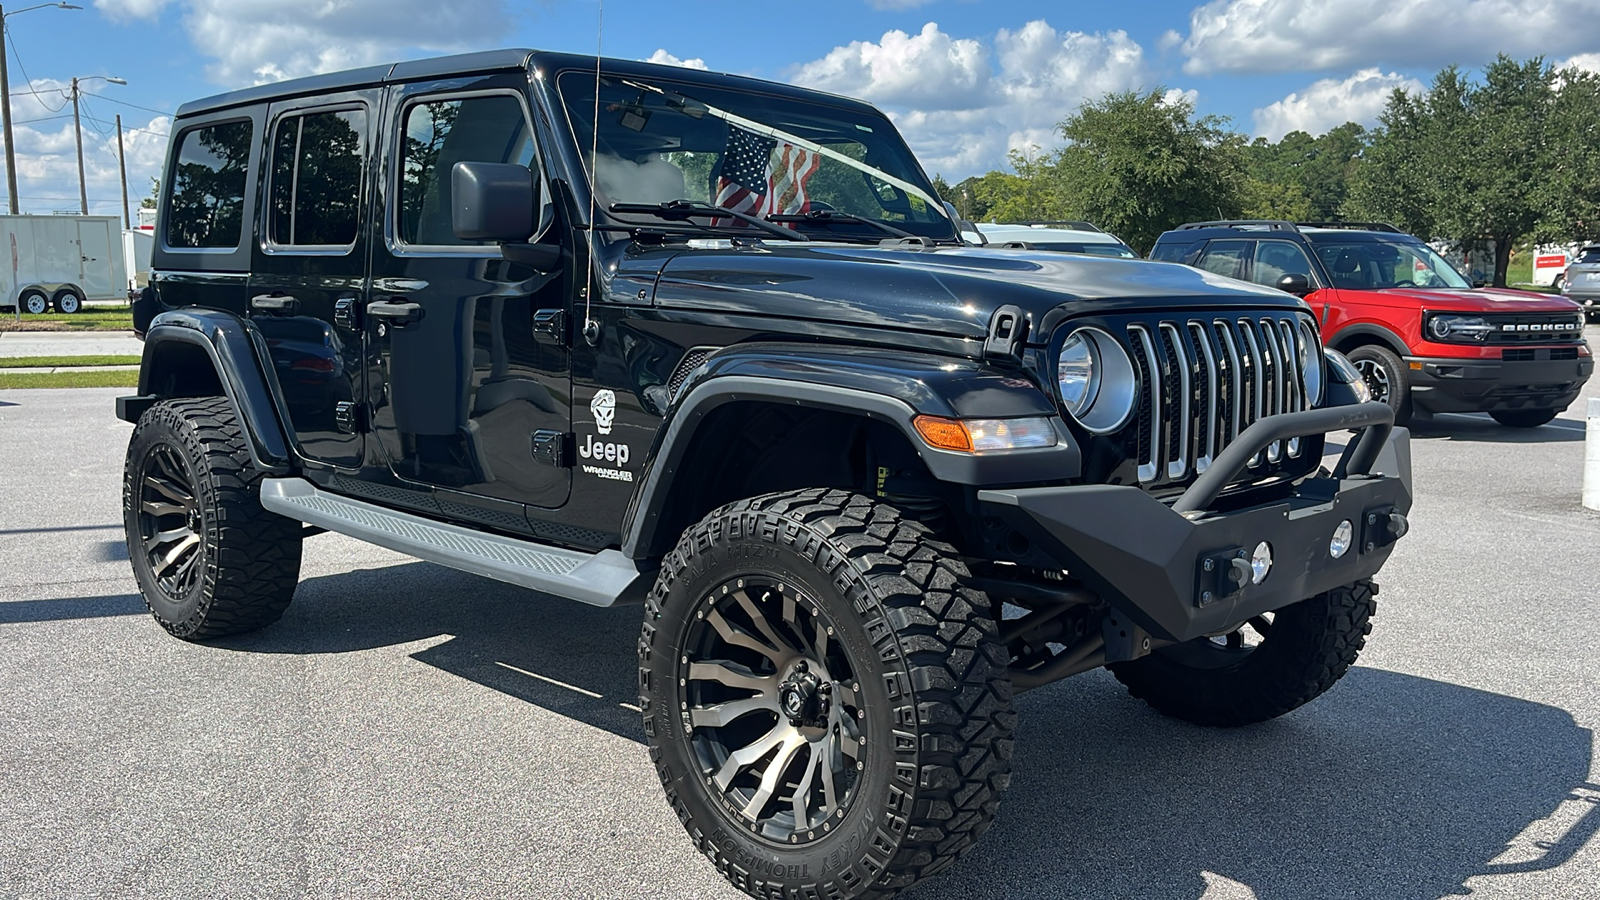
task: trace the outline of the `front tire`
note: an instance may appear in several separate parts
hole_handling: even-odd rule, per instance
[[[1532,428],[1541,426],[1553,420],[1559,412],[1554,409],[1526,409],[1524,410],[1510,410],[1490,411],[1490,416],[1501,425],[1518,428]]]
[[[50,299],[43,293],[36,290],[31,290],[22,294],[18,301],[24,312],[35,315],[47,313],[50,309]]]
[[[1374,400],[1387,403],[1394,411],[1395,426],[1405,425],[1412,418],[1413,406],[1410,394],[1408,370],[1403,360],[1388,348],[1377,345],[1363,345],[1352,350],[1347,356],[1361,374],[1372,394]]]
[[[949,547],[891,507],[847,491],[815,489],[757,497],[720,508],[688,530],[666,559],[646,607],[640,645],[641,704],[651,755],[673,808],[697,844],[731,883],[755,896],[887,897],[951,865],[989,828],[1009,779],[1014,717],[1004,648],[987,597],[961,584],[968,573]]]
[[[56,311],[63,314],[75,314],[83,310],[84,298],[74,289],[69,288],[58,291],[53,300],[53,304]]]
[[[1292,711],[1327,691],[1354,663],[1370,631],[1370,617],[1375,613],[1377,587],[1370,582],[1357,582],[1334,589],[1278,611],[1271,619],[1259,615],[1248,622],[1258,641],[1252,645],[1245,627],[1220,638],[1204,638],[1166,647],[1138,659],[1109,666],[1116,678],[1135,696],[1166,715],[1207,726],[1234,727],[1266,721]]]
[[[290,602],[300,573],[302,524],[266,511],[258,501],[260,474],[253,467],[236,414],[226,397],[165,400],[152,406],[140,420],[130,440],[124,480],[124,522],[130,560],[143,597],[155,620],[172,635],[189,641],[252,631],[278,621]]]

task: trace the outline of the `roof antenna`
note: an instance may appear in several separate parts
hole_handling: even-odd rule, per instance
[[[587,282],[584,293],[585,307],[583,334],[587,342],[592,346],[598,345],[600,336],[600,325],[591,316],[590,311],[593,293],[600,286],[595,269],[597,262],[594,237],[597,193],[599,188],[596,175],[597,165],[598,132],[600,125],[601,58],[603,43],[603,18],[604,0],[599,0],[598,8],[594,111],[591,150],[588,175],[589,179],[590,197],[587,236],[589,253]]]

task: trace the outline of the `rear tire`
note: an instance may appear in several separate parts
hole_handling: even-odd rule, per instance
[[[124,521],[130,561],[145,602],[158,623],[177,638],[196,640],[246,632],[277,622],[290,603],[298,579],[303,528],[299,522],[266,511],[258,500],[260,473],[253,468],[237,417],[228,398],[172,399],[155,404],[142,416],[130,440],[124,480]]]
[[[1387,403],[1394,411],[1395,425],[1405,425],[1412,417],[1413,407],[1409,386],[1409,371],[1401,358],[1386,347],[1370,344],[1358,347],[1348,353],[1347,357],[1362,375],[1375,400]]]
[[[83,310],[84,297],[74,289],[69,288],[58,291],[54,298],[53,304],[57,312],[64,314],[75,314]]]
[[[36,290],[30,290],[22,294],[18,301],[23,312],[36,315],[47,313],[50,309],[50,299],[43,293]]]
[[[989,827],[1009,780],[1013,718],[1006,649],[998,643],[995,617],[986,596],[961,584],[967,573],[952,549],[894,508],[846,491],[813,489],[753,498],[724,506],[689,529],[665,560],[647,603],[639,648],[641,699],[647,742],[669,801],[698,847],[734,885],[757,897],[885,898],[943,869],[965,853]]]
[[[1493,411],[1489,413],[1494,420],[1507,427],[1524,428],[1532,428],[1541,426],[1553,420],[1557,415],[1559,411],[1554,409],[1538,409],[1528,410],[1511,410]]]
[[[1370,631],[1370,617],[1375,613],[1377,587],[1370,582],[1358,582],[1334,589],[1278,611],[1257,646],[1234,646],[1233,635],[1220,639],[1203,638],[1160,649],[1140,659],[1108,666],[1134,696],[1167,715],[1206,726],[1233,727],[1266,721],[1296,709],[1328,690],[1352,666]]]

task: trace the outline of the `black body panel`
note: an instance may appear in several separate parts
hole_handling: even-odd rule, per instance
[[[1421,368],[1410,370],[1412,398],[1414,403],[1432,412],[1477,412],[1530,409],[1565,409],[1575,400],[1594,369],[1594,358],[1575,356],[1565,359],[1552,359],[1552,350],[1542,349],[1523,351],[1535,358],[1523,360],[1490,360],[1407,357],[1408,362],[1421,364]]]

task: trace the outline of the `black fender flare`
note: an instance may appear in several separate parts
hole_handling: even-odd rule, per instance
[[[1026,377],[972,360],[912,352],[760,343],[728,347],[709,358],[681,388],[666,415],[645,462],[641,478],[622,522],[622,551],[632,559],[653,558],[668,550],[678,535],[658,535],[675,473],[683,463],[698,427],[712,411],[731,402],[762,401],[850,413],[886,423],[902,432],[934,477],[944,482],[974,486],[1052,482],[1079,476],[1083,455],[1052,400]],[[917,415],[963,418],[1047,417],[1054,423],[1059,438],[1055,447],[976,455],[936,449],[922,441],[912,422]]]
[[[1372,337],[1403,358],[1411,354],[1410,350],[1402,339],[1392,331],[1384,327],[1368,323],[1360,323],[1345,327],[1324,340],[1324,346],[1337,349],[1349,337]]]
[[[137,398],[118,398],[118,417],[135,423],[149,405],[167,397],[157,382],[167,370],[164,360],[176,346],[200,349],[210,361],[219,384],[240,419],[253,464],[261,471],[279,476],[293,471],[294,462],[281,424],[283,413],[259,360],[269,358],[262,337],[248,323],[229,313],[215,310],[184,309],[162,313],[151,320],[145,339]],[[187,396],[181,391],[170,396]]]

